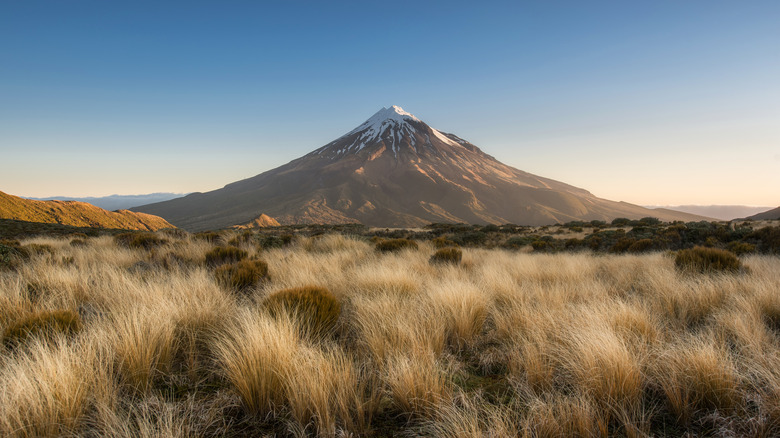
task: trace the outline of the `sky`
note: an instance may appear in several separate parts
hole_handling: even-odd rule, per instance
[[[383,107],[398,105],[439,130],[458,134],[509,166],[584,188],[600,197],[643,205],[719,204],[780,206],[780,1],[538,1],[484,2],[200,1],[0,1],[0,191],[21,196],[81,196],[208,191],[285,164],[345,134]]]

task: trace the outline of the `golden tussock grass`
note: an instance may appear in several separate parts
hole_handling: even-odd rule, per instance
[[[297,238],[288,245],[262,249],[251,235],[225,230],[206,239],[181,233],[147,235],[132,248],[109,237],[83,238],[85,245],[71,246],[70,239],[32,238],[20,244],[38,249],[12,269],[0,270],[0,332],[5,337],[0,352],[0,436],[415,436],[672,436],[683,435],[778,436],[780,428],[780,258],[748,254],[740,260],[748,268],[737,274],[678,271],[672,257],[658,252],[639,255],[526,254],[501,250],[463,249],[460,264],[428,262],[436,248],[425,241],[397,252],[376,251],[369,241],[336,235]],[[318,335],[308,328],[314,314],[304,309],[271,309],[272,297],[309,287],[328,291],[327,327]],[[237,258],[266,261],[270,279],[243,283],[251,293],[240,294],[206,262],[208,253],[211,266]],[[53,315],[63,311],[78,319],[78,330],[43,324],[41,330],[27,330],[24,342],[9,342],[27,317]],[[238,251],[213,250],[226,242],[236,243]]]

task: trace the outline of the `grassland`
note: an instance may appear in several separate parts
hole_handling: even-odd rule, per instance
[[[391,251],[378,251],[368,238],[328,234],[310,237],[231,231],[199,235],[173,231],[147,235],[33,237],[5,244],[10,249],[0,269],[0,435],[5,436],[418,436],[758,436],[780,436],[780,260],[776,255],[748,253],[740,256],[745,268],[725,274],[676,270],[673,252],[653,250],[639,254],[594,253],[585,248],[575,253],[525,252],[462,246],[460,256],[432,262],[430,257],[457,234],[440,233],[438,241],[422,241]],[[313,317],[325,321],[314,328]]]

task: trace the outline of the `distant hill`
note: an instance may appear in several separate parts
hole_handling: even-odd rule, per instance
[[[339,138],[283,166],[208,193],[195,193],[178,199],[136,207],[132,210],[158,215],[183,228],[193,231],[222,228],[246,224],[265,214],[282,224],[333,224],[356,223],[380,227],[416,227],[437,222],[451,223],[545,225],[580,220],[611,220],[618,217],[636,219],[652,216],[665,221],[682,220],[702,220],[707,218],[678,212],[647,209],[636,205],[598,198],[586,190],[507,166],[461,137],[435,129],[396,105],[379,111],[361,125]]]
[[[780,219],[780,207],[779,207],[757,214],[747,217],[747,219],[756,220],[773,220]]]
[[[87,203],[75,201],[44,201],[30,200],[0,192],[0,219],[10,219],[31,222],[59,224],[80,227],[105,228],[135,230],[147,230],[152,231],[164,228],[173,228],[173,226],[165,220],[157,216],[125,210],[121,210],[114,212],[108,211]]]
[[[761,207],[738,205],[681,205],[677,206],[647,206],[647,208],[659,209],[658,208],[704,216],[726,221],[740,218],[744,218],[754,214],[764,212],[773,207]]]
[[[39,198],[25,197],[25,199],[39,200],[43,201],[47,200],[70,201],[74,201],[85,202],[109,211],[128,209],[134,207],[151,203],[161,202],[185,196],[187,194],[165,193],[156,193],[136,195],[113,195],[102,197],[71,197],[59,196]]]

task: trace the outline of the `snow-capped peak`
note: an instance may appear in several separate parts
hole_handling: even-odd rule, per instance
[[[410,113],[404,111],[401,107],[394,105],[388,108],[382,108],[362,124],[346,135],[372,128],[374,131],[378,131],[381,126],[385,121],[389,120],[400,123],[407,119],[409,119],[420,122],[420,120]]]

